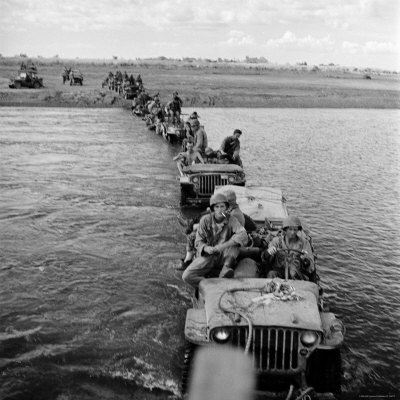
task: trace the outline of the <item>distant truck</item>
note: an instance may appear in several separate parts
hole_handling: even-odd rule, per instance
[[[12,78],[9,84],[9,88],[13,88],[17,89],[22,88],[33,88],[38,89],[43,87],[43,78],[37,76],[37,69],[22,69],[18,71],[18,75],[16,78]]]

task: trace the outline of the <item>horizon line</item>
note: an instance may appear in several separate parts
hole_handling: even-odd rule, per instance
[[[8,59],[29,60],[69,61],[94,62],[108,62],[112,64],[118,64],[128,62],[133,64],[134,63],[146,61],[169,62],[188,63],[189,65],[194,62],[202,62],[208,64],[242,64],[254,66],[258,66],[283,67],[287,66],[292,67],[300,67],[303,69],[313,69],[321,67],[333,69],[352,69],[353,72],[361,71],[368,72],[376,71],[394,74],[398,74],[400,71],[383,68],[347,66],[332,63],[326,64],[309,64],[305,61],[293,64],[288,62],[284,63],[273,62],[268,60],[264,57],[246,57],[246,59],[241,59],[231,58],[233,59],[221,58],[213,59],[205,57],[192,57],[170,58],[165,56],[149,57],[142,58],[138,57],[134,58],[124,58],[116,56],[112,56],[111,58],[97,58],[61,57],[58,55],[48,57],[37,55],[39,56],[29,56],[22,53],[20,55],[8,56],[0,55],[0,60]]]

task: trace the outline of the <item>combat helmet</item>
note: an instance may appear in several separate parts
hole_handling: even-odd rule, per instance
[[[212,154],[213,153],[213,149],[210,147],[206,147],[204,151],[204,152],[207,156]]]
[[[237,199],[236,194],[233,190],[229,189],[224,191],[224,194],[226,197],[230,206],[232,206],[232,207],[237,205]]]
[[[192,128],[195,127],[199,127],[200,125],[200,123],[197,118],[191,118],[189,121],[190,125]]]
[[[217,193],[210,197],[210,207],[213,212],[215,204],[219,203],[223,203],[222,202],[226,204],[227,208],[229,208],[229,203],[225,195],[221,193]]]
[[[302,226],[301,222],[299,218],[295,216],[288,216],[283,220],[283,224],[282,227],[284,230],[289,227],[292,226],[297,226],[299,230],[302,230]]]

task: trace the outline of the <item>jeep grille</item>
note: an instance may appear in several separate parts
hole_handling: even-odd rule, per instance
[[[219,185],[220,186],[229,184],[228,179],[222,179],[220,174],[216,175],[198,175],[199,181],[199,192],[198,190],[199,195],[212,195],[214,191],[215,186]]]
[[[278,328],[265,328],[255,327],[253,330],[253,339],[249,350],[249,354],[252,358],[254,367],[261,372],[285,372],[294,373],[299,370],[299,360],[298,356],[300,344],[299,343],[299,332],[288,329]],[[248,335],[248,327],[234,327],[231,338],[233,346],[245,348]]]

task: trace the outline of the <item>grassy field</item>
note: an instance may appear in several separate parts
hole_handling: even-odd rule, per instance
[[[393,73],[367,71],[371,79],[366,79],[365,71],[349,70],[339,67],[313,68],[301,66],[292,67],[237,63],[218,63],[151,60],[141,60],[133,62],[102,61],[50,60],[43,59],[33,60],[38,68],[39,76],[43,77],[44,89],[10,89],[8,86],[10,78],[17,75],[21,59],[17,58],[0,58],[0,106],[45,106],[68,107],[118,107],[131,105],[115,93],[101,87],[102,82],[110,71],[114,72],[118,70],[136,76],[141,74],[145,88],[151,95],[159,92],[162,103],[170,100],[173,92],[177,90],[184,102],[184,106],[199,107],[254,107],[321,108],[400,108],[400,75]],[[64,65],[81,70],[84,76],[83,86],[63,85],[61,75]]]

